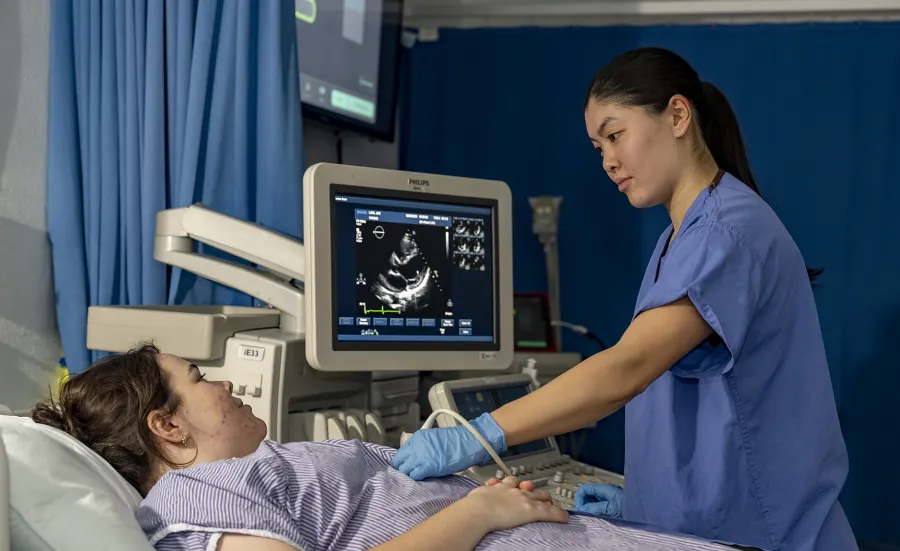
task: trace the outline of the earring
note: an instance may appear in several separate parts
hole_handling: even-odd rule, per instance
[[[186,437],[183,433],[181,436],[181,441],[183,446],[186,447],[187,445],[186,441]]]

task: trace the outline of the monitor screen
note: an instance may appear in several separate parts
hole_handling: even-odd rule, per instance
[[[402,2],[398,0],[295,0],[295,12],[301,101],[305,115],[333,125],[392,140],[393,136],[396,89],[396,78],[402,8]]]
[[[514,298],[514,334],[516,350],[550,350],[554,348],[553,335],[548,302],[546,295],[534,294],[517,294]]]
[[[366,189],[334,184],[332,188],[332,298],[334,311],[333,350],[499,350],[498,270],[495,259],[496,241],[495,215],[497,206],[496,200],[431,195],[423,201],[422,193]]]
[[[491,412],[508,403],[525,396],[529,391],[528,384],[516,384],[508,386],[476,390],[470,389],[453,390],[452,393],[457,410],[465,419],[472,421],[485,412]],[[551,451],[552,447],[548,439],[543,439],[511,447],[507,451],[499,455],[501,459],[511,459],[532,454]]]

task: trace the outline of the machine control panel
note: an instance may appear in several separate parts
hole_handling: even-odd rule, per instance
[[[548,491],[554,501],[565,509],[574,510],[575,495],[582,484],[615,484],[624,487],[624,476],[571,459],[567,454],[554,458],[548,458],[537,461],[512,464],[507,463],[512,475],[523,481],[527,480],[535,482],[535,488]],[[465,475],[484,484],[492,478],[503,479],[506,475],[495,463],[468,470]]]

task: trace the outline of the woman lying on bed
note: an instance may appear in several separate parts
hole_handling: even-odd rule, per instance
[[[105,358],[64,384],[57,403],[41,403],[34,409],[33,420],[64,430],[96,451],[145,497],[136,517],[153,545],[160,550],[277,551],[323,551],[327,549],[444,551],[550,549],[596,550],[614,548],[717,550],[720,546],[618,526],[596,517],[569,514],[552,504],[549,495],[511,477],[486,487],[461,476],[417,482],[391,467],[394,449],[353,441],[278,444],[265,439],[266,425],[231,393],[231,383],[207,381],[199,368],[176,356],[162,354],[151,345],[124,354]]]

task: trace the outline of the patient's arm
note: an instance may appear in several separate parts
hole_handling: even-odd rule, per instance
[[[273,539],[262,537],[233,534],[225,534],[219,541],[217,551],[299,551],[295,547]]]
[[[406,551],[410,550],[423,551],[472,551],[488,532],[480,513],[463,499],[451,505],[408,532],[371,550],[374,551]],[[220,541],[218,551],[299,551],[295,547],[270,538],[229,534],[225,534]]]
[[[419,551],[472,551],[486,534],[491,532],[511,528],[533,522],[567,522],[568,516],[565,511],[553,505],[547,492],[520,491],[518,479],[511,476],[498,483],[476,489],[466,497],[454,503],[411,530],[373,549],[372,551],[406,551],[412,549]],[[218,551],[298,551],[290,545],[271,539],[249,536],[226,534],[220,540]]]
[[[548,493],[524,491],[518,488],[519,480],[513,476],[508,476],[500,483],[478,488],[465,497],[401,536],[377,547],[373,551],[401,551],[412,549],[419,551],[472,551],[488,533],[500,530],[505,530],[533,522],[566,522],[569,518],[568,513],[553,504]]]
[[[475,489],[463,499],[451,505],[410,531],[378,547],[374,551],[402,551],[413,549],[420,551],[472,551],[486,534],[495,531],[509,529],[533,522],[567,522],[568,514],[562,509],[553,505],[549,493],[541,491],[533,492],[520,490],[518,478],[510,475],[500,483]]]
[[[463,499],[453,504],[410,531],[373,549],[372,551],[405,551],[413,549],[417,551],[472,551],[487,533],[483,519],[479,518],[479,513]],[[220,540],[218,551],[299,551],[295,547],[270,538],[230,534],[225,534]]]
[[[411,530],[400,536],[373,549],[372,551],[405,551],[409,550],[424,551],[472,551],[490,530],[486,526],[483,518],[478,518],[483,515],[464,499],[456,502]]]

